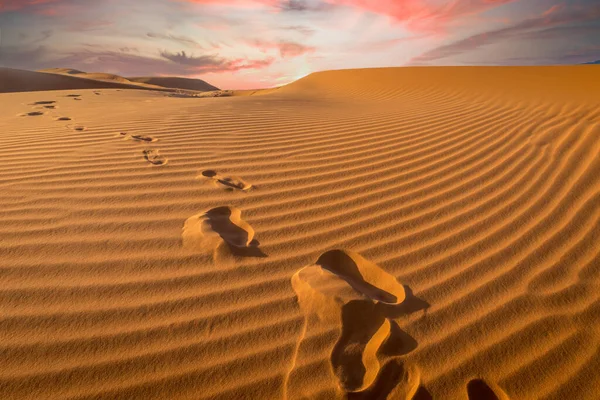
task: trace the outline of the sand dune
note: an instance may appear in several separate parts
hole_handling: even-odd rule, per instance
[[[202,80],[197,79],[174,77],[136,77],[126,78],[118,75],[106,73],[91,73],[73,69],[65,68],[53,68],[41,70],[39,72],[67,75],[71,75],[80,78],[96,80],[107,82],[116,82],[131,85],[139,88],[154,89],[162,89],[166,88],[173,89],[178,89],[197,92],[219,91],[219,88],[213,86]]]
[[[64,74],[54,73],[35,72],[29,71],[5,68],[0,68],[0,93],[41,91],[64,90],[95,89],[140,89],[164,91],[171,92],[175,90],[168,89],[157,86],[153,86],[130,82],[126,80],[122,81],[118,80],[100,80],[93,77],[84,77],[79,74],[72,74],[65,72]]]
[[[129,81],[165,87],[197,91],[215,91],[220,89],[200,79],[194,79],[174,77],[133,77],[128,79]]]
[[[600,385],[600,191],[600,83],[596,66],[567,67],[419,68],[319,72],[287,86],[242,97],[190,99],[169,97],[158,91],[100,89],[99,83],[62,75],[3,71],[2,90],[50,90],[0,94],[0,398],[5,399],[432,399],[597,399]]]

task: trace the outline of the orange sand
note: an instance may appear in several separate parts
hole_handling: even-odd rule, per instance
[[[598,66],[565,67],[445,67],[331,71],[314,74],[284,87],[225,98],[177,98],[163,92],[99,87],[90,79],[3,69],[0,73],[5,88],[48,91],[0,94],[0,399],[429,399],[597,399],[600,395],[600,85]]]

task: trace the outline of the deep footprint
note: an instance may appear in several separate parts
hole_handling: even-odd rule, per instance
[[[339,328],[341,333],[331,348],[330,359],[334,379],[338,382],[340,389],[347,393],[377,390],[375,383],[381,370],[379,355],[383,356],[388,342],[393,339],[395,347],[404,347],[412,351],[416,346],[416,342],[406,334],[401,335],[393,334],[393,326],[402,333],[398,326],[390,319],[396,317],[407,296],[404,286],[374,263],[365,259],[357,253],[343,250],[331,250],[321,255],[315,264],[301,269],[292,277],[292,286],[297,296],[300,307],[305,315],[305,321],[293,364],[285,383],[290,398],[301,397],[301,382],[307,377],[302,377],[302,371],[295,372],[295,365],[304,363],[304,358],[310,359],[312,352],[309,345],[304,350],[304,340],[313,331],[319,332]],[[399,346],[398,337],[408,338],[407,346]]]
[[[254,188],[253,185],[246,182],[242,179],[238,177],[225,177],[218,175],[216,171],[212,170],[204,170],[201,175],[206,178],[212,179],[216,184],[226,189],[234,190],[238,190],[246,192]]]
[[[189,218],[184,225],[182,237],[184,242],[184,246],[189,248],[200,247],[215,238],[219,238],[229,245],[239,248],[257,247],[257,243],[254,239],[254,229],[246,222],[241,218],[241,210],[233,207],[223,206],[212,209]]]
[[[32,105],[48,105],[56,103],[56,101],[38,101],[31,104]]]
[[[508,400],[509,398],[506,394],[501,388],[494,384],[490,385],[485,381],[481,379],[473,379],[467,383],[467,392],[469,400]]]
[[[143,150],[144,158],[151,164],[159,166],[167,164],[168,160],[164,157],[159,154],[158,150],[151,149],[149,150]]]
[[[349,392],[357,392],[368,388],[375,380],[380,369],[380,364],[377,358],[377,352],[390,333],[390,323],[372,301],[354,300],[342,306],[342,333],[331,354],[331,363],[342,388]]]
[[[375,383],[367,390],[360,392],[347,393],[347,400],[372,400],[376,399],[413,400],[417,399],[416,395],[419,390],[421,376],[419,368],[414,365],[408,365],[403,361],[396,358],[386,363],[382,369]]]
[[[76,126],[72,128],[76,131],[82,131],[86,130],[86,127],[82,126]]]
[[[316,264],[340,277],[356,290],[373,300],[388,304],[392,304],[396,305],[402,303],[406,297],[405,289],[393,276],[383,270],[375,264],[367,260],[357,253],[349,251],[339,250],[331,250],[321,255],[317,261]]]
[[[69,117],[59,117],[55,120],[58,121],[71,121],[71,118]]]
[[[70,95],[66,95],[66,97],[76,98],[82,96],[79,94],[68,94]]]

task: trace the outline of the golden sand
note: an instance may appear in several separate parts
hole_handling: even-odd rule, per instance
[[[67,76],[2,70],[14,88],[17,74],[30,93],[0,93],[0,399],[407,399],[597,399],[600,394],[600,77],[598,66],[567,67],[439,67],[332,71],[313,74],[285,87],[224,98],[176,98],[162,92],[93,86],[64,89]]]

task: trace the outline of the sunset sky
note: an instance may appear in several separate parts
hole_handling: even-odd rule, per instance
[[[593,0],[267,0],[0,0],[0,27],[1,31],[0,66],[35,70],[54,67],[67,67],[92,72],[108,72],[126,76],[171,75],[201,78],[221,88],[245,88],[268,87],[284,84],[315,71],[331,69],[413,65],[518,65],[583,63],[600,59],[600,1]]]

